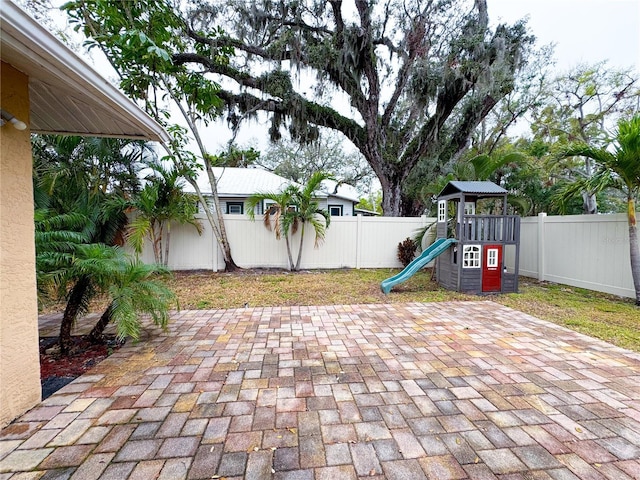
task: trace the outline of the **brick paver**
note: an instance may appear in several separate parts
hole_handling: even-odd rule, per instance
[[[136,345],[128,344],[84,376],[72,382],[0,432],[0,478],[159,479],[251,478],[262,479],[341,479],[588,478],[621,479],[640,478],[640,356],[493,303],[480,301],[459,303],[254,308],[173,313],[168,333],[147,325],[148,339]],[[42,326],[51,330],[50,318]]]

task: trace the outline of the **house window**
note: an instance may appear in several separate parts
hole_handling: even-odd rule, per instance
[[[278,205],[277,203],[270,200],[265,200],[263,204],[263,212],[261,213],[267,213],[267,212],[272,215],[276,214],[276,213],[279,209]],[[294,205],[289,205],[288,209],[287,207],[288,212],[293,212],[298,210],[296,206]]]
[[[438,201],[438,222],[445,222],[446,220],[446,200],[442,200]]]
[[[498,266],[498,249],[494,248],[491,248],[487,249],[487,267],[490,268],[497,268]]]
[[[329,210],[330,216],[343,216],[343,206],[341,205],[329,205]]]
[[[257,213],[264,214],[268,212],[271,214],[275,214],[276,210],[277,207],[275,202],[268,200],[264,200],[263,203],[262,207],[262,211]],[[269,210],[272,209],[271,211]]]
[[[479,245],[463,245],[463,268],[480,268],[480,254],[481,250]]]
[[[244,206],[243,202],[227,202],[226,205],[226,213],[229,214],[243,214],[244,212]]]

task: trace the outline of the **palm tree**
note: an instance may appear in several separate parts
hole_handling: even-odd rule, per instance
[[[332,179],[332,176],[323,172],[315,172],[311,176],[303,189],[297,189],[294,199],[295,210],[292,214],[297,222],[301,223],[300,240],[298,254],[294,270],[300,270],[300,265],[306,224],[310,224],[313,228],[315,233],[315,239],[314,246],[317,248],[320,242],[324,240],[325,232],[330,223],[330,216],[328,210],[320,209],[318,203],[315,199],[315,194],[319,189],[323,181],[327,179]]]
[[[128,336],[135,340],[139,339],[140,328],[139,313],[145,313],[150,315],[156,325],[166,328],[169,319],[168,310],[176,298],[175,294],[158,278],[160,274],[166,275],[170,272],[161,266],[145,264],[136,259],[128,259],[118,262],[106,290],[110,298],[111,302],[89,334],[89,339],[95,343],[101,343],[105,327],[112,321],[116,323],[117,338],[122,339]]]
[[[632,119],[619,121],[617,132],[605,148],[596,148],[583,144],[572,146],[563,153],[563,157],[583,156],[594,160],[597,166],[596,173],[590,178],[575,182],[563,194],[567,198],[586,189],[597,193],[608,188],[615,189],[623,193],[626,198],[630,249],[630,262],[636,297],[636,305],[640,305],[640,256],[636,217],[636,200],[640,193],[640,115],[636,115]]]
[[[281,192],[273,192],[257,193],[249,197],[247,201],[247,214],[253,220],[255,217],[255,210],[258,205],[263,205],[268,202],[264,207],[263,222],[265,227],[270,231],[274,231],[276,239],[285,238],[288,260],[288,264],[289,270],[293,270],[294,266],[291,249],[290,240],[290,235],[295,234],[298,227],[298,223],[292,213],[295,208],[293,204],[298,187],[294,185],[290,185]]]
[[[146,265],[132,259],[119,247],[96,243],[88,243],[90,236],[86,227],[87,217],[77,213],[58,215],[40,209],[36,213],[36,263],[39,294],[44,295],[53,289],[61,296],[66,296],[67,302],[61,323],[59,341],[61,354],[69,354],[71,343],[71,329],[77,317],[88,310],[90,300],[98,293],[106,293],[112,301],[90,333],[89,338],[96,343],[102,341],[102,333],[109,322],[116,321],[118,337],[130,336],[136,340],[139,335],[140,325],[138,313],[149,313],[156,324],[165,327],[168,321],[168,309],[175,296],[158,278],[158,274],[169,273],[166,269],[157,265]]]
[[[129,259],[118,246],[122,239],[122,232],[126,223],[124,191],[137,188],[137,166],[143,153],[136,153],[137,143],[111,142],[115,139],[94,139],[74,137],[42,137],[34,137],[34,199],[37,209],[35,213],[36,241],[36,264],[39,293],[53,291],[67,301],[60,328],[60,349],[62,354],[68,354],[71,346],[71,329],[77,317],[88,309],[90,300],[98,293],[105,292],[120,278]],[[129,151],[120,152],[121,148]]]
[[[314,228],[315,236],[315,248],[324,238],[326,229],[330,223],[330,214],[325,210],[319,208],[319,203],[315,199],[315,195],[324,180],[333,178],[332,175],[322,172],[313,173],[304,188],[292,183],[280,193],[269,192],[253,194],[248,200],[247,205],[249,218],[255,218],[255,207],[261,204],[266,200],[272,203],[264,210],[264,224],[267,229],[275,231],[276,238],[279,239],[284,236],[286,244],[290,270],[296,271],[300,269],[301,258],[306,224],[310,224]],[[290,242],[290,236],[296,233],[300,228],[300,240],[297,259],[294,265]]]
[[[202,223],[194,217],[197,212],[197,197],[182,190],[181,176],[179,171],[175,168],[166,169],[158,163],[153,163],[149,165],[155,173],[147,177],[148,183],[132,198],[131,205],[137,214],[135,218],[131,221],[127,230],[127,238],[138,254],[142,251],[145,238],[149,238],[153,249],[155,263],[167,266],[169,257],[171,230],[172,223],[187,224],[194,226],[200,235],[202,231]]]

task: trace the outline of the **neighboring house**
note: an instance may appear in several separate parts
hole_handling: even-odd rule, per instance
[[[220,204],[223,213],[241,215],[246,214],[246,201],[252,194],[272,192],[278,193],[291,184],[296,183],[266,170],[255,168],[215,167],[213,171],[218,183],[217,187]],[[319,203],[319,207],[326,210],[333,216],[353,216],[357,213],[355,207],[359,201],[359,197],[355,188],[349,185],[343,184],[338,185],[336,181],[324,180],[322,189],[316,192],[316,198]],[[204,196],[211,196],[211,188],[206,175],[201,175],[198,180],[198,184]],[[255,213],[260,216],[264,211],[265,204],[261,205]],[[193,192],[192,187],[187,183],[184,190]]]
[[[11,1],[3,0],[0,9],[0,101],[2,117],[0,124],[0,428],[41,401],[41,397],[36,286],[32,175],[31,133],[72,135],[110,136],[162,141],[169,140],[165,131],[125,96]]]

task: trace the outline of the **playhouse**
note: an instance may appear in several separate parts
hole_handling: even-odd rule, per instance
[[[484,181],[450,181],[439,195],[435,241],[399,273],[381,282],[381,291],[387,295],[393,287],[407,280],[422,268],[435,261],[437,282],[447,289],[476,294],[489,293],[510,293],[518,291],[520,217],[516,215],[507,215],[507,191],[492,182]]]
[[[520,217],[516,215],[507,215],[507,191],[494,183],[486,181],[450,181],[438,196],[436,244],[448,245],[435,257],[437,282],[447,289],[469,293],[509,293],[518,291],[519,253],[520,241]]]

